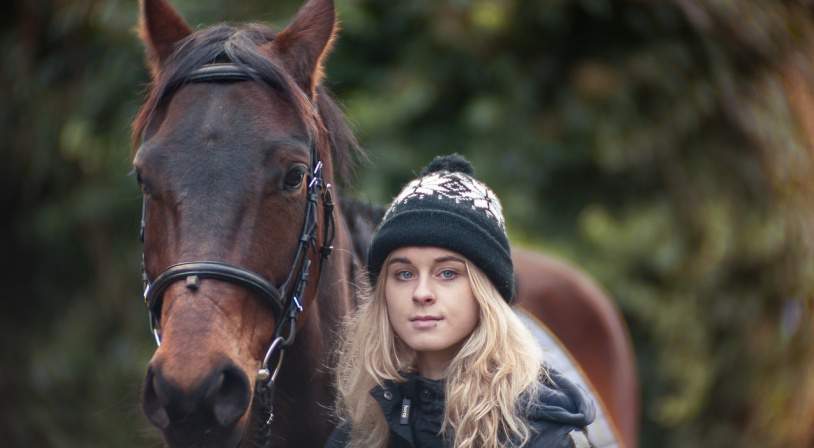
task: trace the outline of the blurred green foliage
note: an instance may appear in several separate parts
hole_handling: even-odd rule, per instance
[[[774,1],[490,0],[409,1],[337,0],[344,29],[327,67],[327,84],[336,92],[372,160],[359,169],[353,194],[383,204],[435,154],[456,151],[467,155],[502,198],[514,241],[563,257],[590,272],[614,297],[628,321],[636,347],[643,390],[643,446],[686,447],[801,447],[814,445],[814,355],[811,314],[814,285],[814,166],[814,42],[812,10],[805,1]],[[129,126],[148,80],[136,34],[137,4],[133,0],[12,1],[2,19],[0,83],[4,107],[0,108],[0,203],[7,217],[1,224],[4,248],[0,352],[0,437],[3,446],[81,447],[161,445],[138,408],[139,382],[152,349],[140,296],[137,225],[140,196],[129,173]],[[297,9],[298,1],[176,0],[174,4],[193,26],[222,21],[265,20],[280,26]]]

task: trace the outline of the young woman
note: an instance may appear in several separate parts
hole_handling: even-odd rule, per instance
[[[368,270],[373,287],[344,331],[337,370],[337,409],[341,422],[327,443],[328,448],[353,447],[443,447],[466,448],[499,447],[564,447],[587,446],[583,430],[593,420],[594,408],[577,387],[555,372],[544,368],[539,346],[509,306],[514,292],[514,273],[500,202],[488,187],[473,177],[471,165],[457,154],[437,158],[394,199],[375,235],[368,256]]]

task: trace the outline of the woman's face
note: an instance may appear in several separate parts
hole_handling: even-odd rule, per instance
[[[402,341],[419,354],[445,354],[451,359],[476,326],[479,319],[479,306],[472,292],[463,256],[445,249],[434,247],[405,247],[392,252],[383,271],[386,275],[385,294],[389,319],[393,329]]]

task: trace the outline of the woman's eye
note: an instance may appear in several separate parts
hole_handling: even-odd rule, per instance
[[[413,273],[409,271],[400,271],[396,273],[396,277],[400,280],[409,280],[413,278]]]
[[[440,277],[445,280],[449,280],[453,279],[457,277],[457,272],[453,270],[447,269],[440,272]]]
[[[301,167],[296,167],[296,168],[289,170],[285,177],[284,182],[284,188],[288,190],[293,190],[300,186],[304,178],[305,174],[305,170]]]

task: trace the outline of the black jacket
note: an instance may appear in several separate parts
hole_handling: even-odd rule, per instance
[[[429,380],[417,375],[408,375],[405,383],[386,382],[384,386],[371,389],[371,394],[381,407],[390,428],[390,448],[440,448],[450,446],[439,434],[443,419],[444,403],[444,389],[442,381]],[[527,416],[534,434],[524,448],[570,448],[575,446],[574,440],[585,440],[584,436],[577,434],[593,421],[595,412],[594,404],[586,398],[578,387],[552,369],[550,373],[552,381],[543,382],[540,393]],[[325,448],[344,448],[348,443],[350,428],[346,425],[341,425],[332,433]]]

